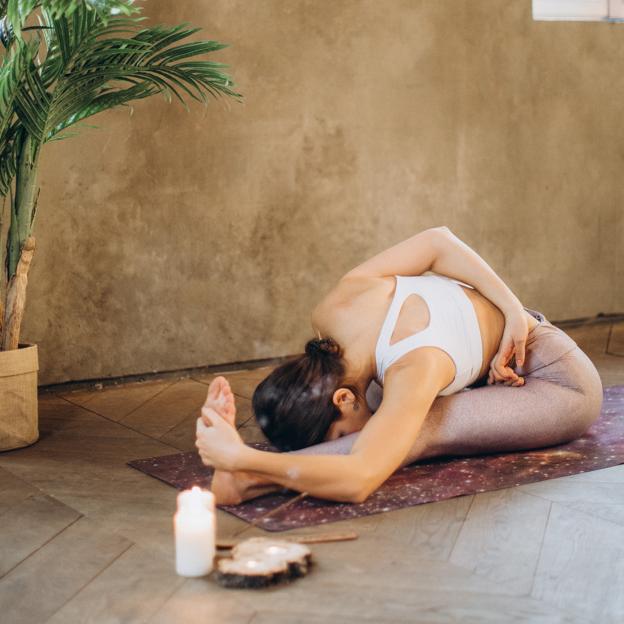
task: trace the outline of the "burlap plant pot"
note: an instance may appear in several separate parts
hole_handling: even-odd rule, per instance
[[[37,380],[38,362],[38,353],[36,345],[20,345],[18,349],[6,351],[0,351],[0,451],[8,450],[27,446],[37,441],[39,435],[38,426]]]

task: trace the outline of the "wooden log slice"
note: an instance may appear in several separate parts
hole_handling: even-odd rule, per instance
[[[311,551],[307,546],[288,541],[265,538],[251,538],[239,544],[233,549],[232,558],[223,558],[218,561],[215,573],[215,578],[218,583],[226,587],[237,588],[260,588],[292,580],[307,573],[311,562]]]
[[[234,588],[262,588],[285,581],[289,579],[289,566],[287,562],[272,558],[259,559],[251,556],[236,559],[232,558],[226,558],[218,560],[215,576],[218,583],[225,587]]]
[[[246,540],[240,543],[232,549],[232,557],[247,557],[249,556],[260,557],[270,556],[287,562],[289,566],[289,571],[292,578],[306,574],[311,560],[311,551],[307,546],[294,542],[261,537],[254,537]]]

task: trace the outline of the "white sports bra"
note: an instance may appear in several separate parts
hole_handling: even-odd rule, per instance
[[[414,349],[427,346],[442,349],[450,356],[456,366],[456,373],[452,382],[437,394],[449,395],[459,391],[471,384],[478,378],[483,358],[481,336],[478,320],[472,303],[457,281],[447,277],[435,275],[418,276],[396,276],[396,286],[394,295],[382,326],[376,347],[377,380],[383,386],[384,372],[398,359]],[[403,303],[412,293],[422,297],[429,310],[429,323],[426,328],[390,345],[390,340]]]

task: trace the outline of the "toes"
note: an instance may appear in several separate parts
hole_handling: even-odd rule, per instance
[[[226,378],[221,376],[221,377],[217,378],[220,379],[220,390],[222,395],[230,397],[233,397],[233,392],[229,383],[227,379]]]
[[[223,393],[224,390],[229,389],[229,384],[226,379],[222,376],[217,376],[210,382],[208,390],[206,402],[212,401],[216,401],[221,393]]]
[[[207,397],[204,405],[213,409],[226,418],[234,426],[236,411],[235,401],[235,397],[229,383],[225,377],[220,375],[214,378],[209,385]]]

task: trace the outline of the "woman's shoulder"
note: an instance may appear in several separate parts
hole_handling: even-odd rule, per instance
[[[346,275],[341,278],[313,309],[311,316],[312,325],[323,333],[335,331],[337,324],[340,328],[345,319],[350,323],[356,323],[359,319],[363,320],[362,312],[367,318],[374,315],[378,303],[381,307],[385,291],[392,292],[394,281],[392,277],[375,277]]]
[[[370,296],[393,282],[393,278],[389,277],[352,276],[348,274],[338,280],[338,281],[324,296],[315,308],[315,312],[320,312],[343,307],[351,306],[356,301],[363,296]]]

